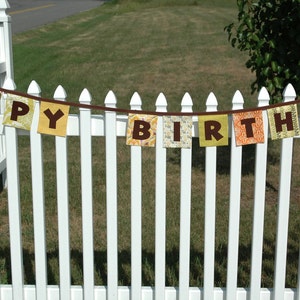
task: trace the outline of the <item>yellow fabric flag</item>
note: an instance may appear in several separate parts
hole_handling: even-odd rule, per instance
[[[154,147],[156,143],[156,133],[157,123],[158,117],[154,115],[132,114],[128,114],[128,119],[127,133],[126,142],[127,145],[136,146],[143,146]]]
[[[267,110],[268,114],[268,118],[270,127],[270,134],[272,140],[285,138],[300,135],[299,125],[298,118],[297,107],[296,103],[291,105],[286,105],[269,109]]]
[[[41,102],[39,118],[38,131],[40,133],[59,136],[66,136],[67,123],[68,119],[69,111],[70,107],[67,105],[50,103],[46,102]]]
[[[5,109],[3,119],[3,125],[5,125],[26,130],[30,130],[33,118],[34,110],[34,100],[29,98],[22,97],[17,95],[7,94],[7,97],[5,101]]]
[[[199,133],[199,137],[200,147],[217,146],[224,146],[228,145],[228,115],[205,115],[203,116],[198,116]]]

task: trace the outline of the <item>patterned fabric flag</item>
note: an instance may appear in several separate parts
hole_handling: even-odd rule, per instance
[[[193,124],[192,117],[188,116],[163,116],[164,132],[164,147],[169,148],[191,148],[192,142],[192,126]]]
[[[17,95],[7,94],[7,97],[5,101],[5,109],[2,123],[5,125],[14,127],[26,130],[30,130],[33,118],[34,110],[34,100],[29,98],[22,97]]]
[[[237,146],[241,145],[261,143],[264,143],[264,126],[262,113],[261,109],[256,111],[242,112],[233,114],[233,120],[235,135],[236,144]]]
[[[157,121],[158,117],[154,115],[134,114],[129,114],[128,117],[127,135],[126,140],[126,145],[137,146],[143,146],[154,147],[156,143],[156,137]]]
[[[300,134],[298,118],[297,107],[296,103],[291,105],[286,105],[273,108],[267,110],[270,128],[271,139],[276,140],[274,139],[279,139],[296,136]]]
[[[69,106],[67,105],[58,104],[43,102],[41,102],[39,120],[38,128],[38,132],[40,133],[59,136],[66,136],[66,131],[69,112]]]
[[[224,146],[228,145],[228,115],[206,115],[198,117],[199,127],[199,137],[200,147],[217,146]]]

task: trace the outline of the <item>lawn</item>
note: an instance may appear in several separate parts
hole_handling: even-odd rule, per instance
[[[108,91],[113,89],[118,99],[118,108],[129,108],[130,97],[136,90],[141,96],[144,109],[154,110],[157,95],[162,91],[167,98],[169,111],[179,111],[181,100],[185,92],[190,92],[194,103],[194,110],[205,111],[205,100],[212,90],[219,101],[219,109],[230,109],[232,96],[238,88],[244,96],[246,107],[256,106],[257,95],[251,95],[250,85],[254,79],[253,75],[244,65],[247,57],[229,45],[223,27],[236,19],[235,0],[195,0],[135,1],[110,1],[98,8],[13,37],[15,77],[18,90],[25,92],[32,79],[36,80],[41,86],[42,96],[51,98],[59,83],[66,89],[69,101],[76,102],[82,90],[87,87],[93,96],[93,103],[102,104]],[[203,286],[204,205],[204,150],[195,146],[193,155],[191,245],[191,272],[190,285]],[[95,241],[95,285],[106,285],[106,276],[103,272],[106,256],[106,233],[104,163],[104,139],[93,137],[94,207]],[[130,175],[129,148],[122,137],[118,139],[119,205],[119,282],[123,285],[130,285],[130,190],[126,180]],[[179,213],[179,179],[180,169],[178,151],[168,149],[167,246],[166,285],[178,285]],[[219,151],[218,170],[215,285],[226,286],[229,191],[229,150],[226,146]],[[82,246],[80,198],[79,139],[71,136],[68,140],[70,156],[69,166],[70,182],[70,213],[72,272],[72,284],[82,284]],[[44,153],[48,265],[49,271],[48,276],[49,284],[58,284],[58,267],[57,213],[56,209],[54,141],[53,137],[43,136]],[[279,142],[273,142],[269,155],[268,186],[266,196],[266,214],[262,286],[273,287],[274,252],[276,233],[277,196],[278,192]],[[240,248],[238,286],[249,286],[250,275],[251,239],[249,232],[252,227],[253,193],[253,146],[246,146],[244,152],[244,158],[241,207]],[[143,201],[143,284],[154,285],[154,175],[154,149],[143,149],[144,166]],[[30,183],[30,152],[28,139],[22,136],[19,140],[21,180],[23,240],[26,283],[34,283],[34,269],[33,222]],[[299,207],[299,140],[295,141],[294,177],[291,201],[287,283],[288,287],[296,287],[300,220]],[[2,191],[1,196],[1,210],[0,283],[10,282],[9,248],[6,191]]]

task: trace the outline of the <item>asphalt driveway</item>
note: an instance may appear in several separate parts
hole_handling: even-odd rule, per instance
[[[56,21],[63,18],[97,7],[104,3],[104,1],[96,0],[55,0],[51,1],[47,0],[8,0],[10,7],[7,11],[12,19],[12,33],[14,34],[19,33],[42,26]]]

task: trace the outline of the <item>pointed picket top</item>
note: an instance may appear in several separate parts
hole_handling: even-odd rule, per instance
[[[0,0],[0,17],[2,22],[10,22],[11,18],[7,13],[6,10],[10,8],[10,6],[7,0]]]
[[[182,99],[181,106],[181,112],[192,112],[193,102],[191,97],[190,94],[186,92],[183,97]]]
[[[56,89],[54,93],[54,96],[53,96],[55,100],[66,101],[67,94],[64,88],[60,85],[56,88]]]
[[[217,108],[218,104],[217,99],[213,92],[211,92],[208,97],[206,103],[206,111],[208,112],[217,111]]]
[[[16,85],[13,79],[9,78],[8,78],[6,79],[5,80],[3,86],[4,89],[11,90],[16,90]]]
[[[33,96],[35,96],[40,97],[41,93],[41,89],[37,82],[34,80],[32,80],[28,88],[27,93]]]
[[[117,100],[115,95],[113,91],[110,90],[107,94],[104,102],[106,107],[116,108]]]
[[[284,102],[294,101],[296,97],[296,93],[294,87],[293,88],[292,84],[288,84],[284,90],[283,94]]]
[[[10,8],[9,2],[6,0],[0,0],[0,11],[5,10],[9,8]]]
[[[232,101],[232,109],[234,110],[243,109],[244,100],[242,95],[240,91],[238,90],[237,90],[234,95]]]
[[[167,101],[165,95],[162,93],[161,92],[157,98],[155,105],[156,107],[156,111],[159,112],[167,112]]]
[[[266,88],[264,87],[262,87],[259,92],[258,97],[258,107],[268,106],[269,105],[270,97],[270,96]]]
[[[132,97],[130,102],[130,106],[132,110],[141,110],[142,106],[142,101],[140,95],[136,92],[135,92]]]
[[[85,88],[84,88],[80,95],[79,100],[80,104],[89,105],[90,105],[91,101],[92,101],[92,97],[89,91]],[[89,108],[84,108],[80,107],[80,110],[84,110]]]

